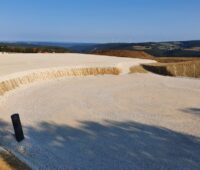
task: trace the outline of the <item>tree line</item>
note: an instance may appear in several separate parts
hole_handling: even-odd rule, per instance
[[[6,45],[0,45],[0,52],[15,53],[67,53],[71,51],[65,48],[57,47],[41,46],[36,46],[38,47],[34,46],[35,47],[28,46]]]

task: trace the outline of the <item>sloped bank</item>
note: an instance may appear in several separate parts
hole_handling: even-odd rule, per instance
[[[187,77],[200,78],[200,61],[187,61],[189,62],[171,63],[167,63],[163,64],[159,63],[151,64],[142,64],[142,67],[143,69],[157,74],[169,76],[182,77]],[[134,72],[134,68],[131,68],[131,72]]]
[[[117,75],[120,74],[126,74],[130,72],[130,66],[137,66],[141,64],[153,63],[156,62],[152,60],[136,59],[124,58],[93,55],[79,54],[4,54],[0,55],[0,56],[1,63],[0,61],[0,95],[3,95],[4,93],[17,88],[17,87],[34,82],[45,80],[50,80],[63,77],[74,76],[102,75],[107,74]]]
[[[4,95],[7,92],[11,90],[13,90],[20,86],[39,81],[57,79],[55,78],[59,78],[71,76],[80,76],[99,75],[103,75],[107,74],[118,75],[121,73],[121,69],[116,67],[84,67],[80,68],[76,67],[77,68],[59,68],[45,69],[41,70],[31,71],[20,73],[18,73],[8,76],[5,78],[0,79],[0,95]]]

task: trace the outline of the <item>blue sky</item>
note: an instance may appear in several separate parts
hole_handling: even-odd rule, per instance
[[[200,39],[200,0],[0,0],[0,41],[43,41],[88,42],[131,42],[154,41],[181,40],[189,40]]]

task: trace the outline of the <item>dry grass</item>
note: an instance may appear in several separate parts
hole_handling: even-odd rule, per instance
[[[179,62],[194,61],[200,61],[200,58],[194,58],[190,57],[192,58],[180,57],[156,57],[153,59],[160,63],[175,63]]]
[[[200,58],[188,57],[154,57],[142,51],[119,50],[118,50],[104,50],[100,51],[97,51],[96,54],[101,55],[114,56],[132,58],[148,59],[152,59],[158,62],[157,64],[150,64],[139,66],[135,66],[130,68],[130,73],[147,73],[148,71],[159,74],[164,75],[177,76],[192,77],[199,78],[200,76]]]
[[[195,61],[180,62],[176,63],[158,63],[154,64],[142,65],[144,69],[145,69],[151,72],[163,75],[173,76],[188,77],[200,78],[200,60]]]
[[[4,93],[14,89],[20,86],[21,85],[29,84],[30,83],[44,80],[48,80],[65,77],[72,76],[79,76],[98,75],[102,75],[109,74],[116,75],[120,74],[121,70],[119,68],[113,67],[108,67],[106,68],[76,68],[56,70],[52,70],[37,72],[29,73],[28,75],[22,76],[4,81],[0,82],[0,95],[3,95]]]
[[[2,151],[0,154],[0,170],[30,170],[30,168],[19,160],[13,155],[6,151]]]
[[[139,50],[140,51],[126,50],[102,50],[98,51],[95,51],[94,54],[110,56],[121,57],[132,58],[147,59],[151,59],[161,63],[173,63],[177,62],[192,61],[200,60],[200,58],[190,57],[155,57],[143,51]]]
[[[152,57],[151,55],[146,53],[147,52],[141,51],[125,50],[99,50],[101,51],[96,51],[92,54],[102,55],[111,56],[120,57],[133,58],[148,59],[153,59],[153,55]]]
[[[146,71],[142,66],[134,66],[130,68],[130,73],[148,73],[147,69]]]

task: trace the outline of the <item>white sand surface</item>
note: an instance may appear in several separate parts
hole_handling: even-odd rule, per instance
[[[23,85],[32,83],[40,81],[72,76],[100,75],[111,74],[115,75],[122,74],[126,74],[130,72],[130,67],[135,66],[146,63],[151,63],[156,62],[152,60],[132,59],[116,57],[100,56],[96,55],[76,54],[0,54],[0,97],[7,92],[15,89]]]
[[[11,151],[34,169],[82,169],[91,170],[96,169],[103,170],[119,169],[140,170],[154,169],[163,170],[200,170],[200,81],[196,79],[164,77],[152,74],[128,74],[118,76],[108,75],[57,79],[53,81],[45,81],[32,84],[17,89],[6,94],[1,102],[0,109],[0,133],[1,139],[0,144]],[[13,131],[10,119],[10,115],[17,112],[20,114],[26,138],[23,142],[19,143],[15,142],[13,135]]]
[[[58,169],[69,170],[83,169],[90,170],[133,169],[138,170],[155,169],[200,170],[200,164],[200,81],[197,79],[164,77],[152,74],[127,74],[131,66],[138,65],[142,63],[152,63],[152,60],[131,59],[92,55],[70,54],[0,54],[0,145],[10,151],[34,169]],[[22,143],[17,143],[13,135],[13,130],[10,118],[12,113],[19,113],[24,129],[25,139]],[[70,75],[82,75],[115,74],[116,70],[120,70],[120,75],[113,75],[78,77],[66,77]]]
[[[1,77],[9,74],[23,72],[33,70],[53,68],[66,67],[102,67],[115,66],[124,69],[124,71],[131,66],[138,65],[142,63],[151,63],[156,62],[152,60],[136,59],[135,59],[116,57],[100,56],[96,55],[82,54],[65,53],[63,54],[0,54],[0,75]]]

